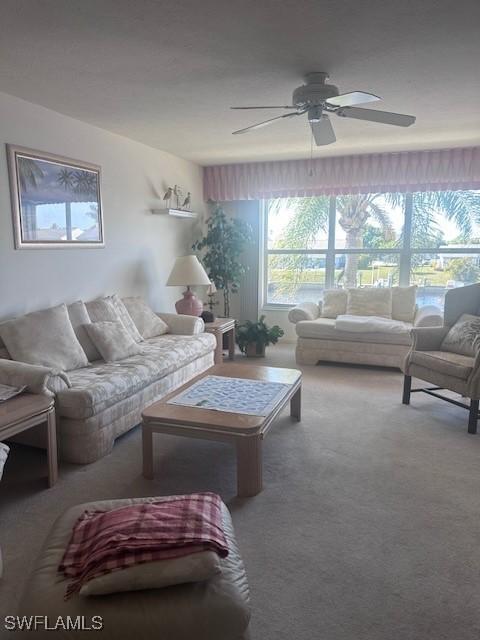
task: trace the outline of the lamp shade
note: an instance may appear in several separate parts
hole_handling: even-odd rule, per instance
[[[215,285],[213,281],[211,281],[208,288],[207,293],[207,295],[211,295],[215,294],[217,290]]]
[[[198,259],[194,254],[177,258],[167,281],[167,286],[180,286],[185,285],[189,286],[202,285],[210,286],[210,279]]]

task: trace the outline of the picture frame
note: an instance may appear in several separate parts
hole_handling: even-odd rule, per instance
[[[24,147],[7,143],[6,147],[10,186],[15,249],[87,248],[101,248],[105,246],[104,237],[103,212],[101,200],[101,169],[98,165]]]

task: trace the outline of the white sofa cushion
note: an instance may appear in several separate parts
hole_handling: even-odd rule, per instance
[[[413,285],[408,287],[402,287],[396,286],[392,287],[392,319],[407,322],[413,322],[416,310],[416,300],[417,286]]]
[[[335,328],[336,320],[327,318],[319,318],[312,321],[303,321],[296,324],[296,329],[297,335],[301,338],[305,338],[326,340],[377,343],[378,344],[411,345],[411,337],[407,329],[408,325],[405,325],[405,331],[397,333],[363,332],[356,332],[340,331]]]
[[[85,304],[91,322],[111,322],[120,321],[131,336],[135,342],[142,342],[143,340],[127,310],[123,302],[117,295],[96,299]]]
[[[466,380],[471,374],[474,363],[474,358],[456,353],[451,353],[443,351],[415,351],[411,352],[409,365],[417,365],[437,372],[444,375]]]
[[[74,332],[65,303],[55,307],[30,313],[0,324],[0,335],[5,344],[12,359],[31,364],[41,365],[65,371],[74,370],[88,365],[88,360]]]
[[[119,315],[120,320],[129,334],[130,334],[134,341],[138,343],[143,342],[143,338],[137,328],[124,303],[120,297],[116,293],[109,298],[112,302],[114,307]]]
[[[350,315],[371,316],[376,316],[390,318],[392,317],[392,290],[389,288],[352,288],[348,290],[346,314]]]
[[[168,333],[168,326],[146,303],[141,297],[129,297],[122,300],[136,327],[143,338],[147,339]]]
[[[343,289],[331,289],[324,291],[323,295],[321,316],[325,318],[336,318],[338,315],[346,314],[348,292]]]
[[[84,326],[86,324],[91,322],[87,309],[83,301],[79,300],[67,306],[69,317],[76,336],[84,351],[89,361],[93,361],[101,359],[101,355],[90,338]]]
[[[193,553],[184,556],[152,562],[147,562],[130,566],[92,579],[85,583],[80,590],[80,596],[92,596],[123,592],[140,591],[147,589],[156,589],[178,584],[202,582],[211,578],[221,571],[220,557],[213,551],[207,550]]]
[[[111,299],[106,297],[89,301],[85,303],[86,308],[91,322],[116,321],[120,319]]]
[[[337,317],[335,325],[336,330],[343,332],[348,331],[348,332],[363,333],[367,332],[372,333],[386,334],[395,333],[409,334],[413,324],[388,318],[375,316],[342,315]]]
[[[121,321],[112,322],[106,321],[86,324],[84,326],[88,335],[100,353],[105,362],[115,362],[129,357],[130,356],[141,354],[142,350],[139,346],[133,339]]]

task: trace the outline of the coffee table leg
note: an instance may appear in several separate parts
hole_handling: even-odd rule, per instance
[[[153,479],[153,435],[151,427],[146,424],[142,424],[142,436],[143,458],[143,476],[148,479]]]
[[[236,441],[237,469],[237,493],[239,497],[250,497],[256,495],[261,491],[263,486],[262,475],[262,440],[260,436],[246,436],[244,437],[238,437]]]
[[[295,418],[299,422],[301,419],[301,385],[296,392],[292,397],[290,401],[290,413],[291,417]]]
[[[48,482],[50,488],[56,483],[58,476],[57,447],[55,411],[49,411],[47,419],[47,445],[48,467]]]

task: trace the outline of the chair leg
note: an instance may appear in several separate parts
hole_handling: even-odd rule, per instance
[[[403,404],[408,405],[410,404],[410,400],[411,390],[412,379],[411,376],[405,375],[404,377],[403,398],[402,400]]]
[[[469,420],[468,425],[468,433],[472,434],[476,434],[477,432],[478,413],[479,409],[479,400],[470,400]]]

